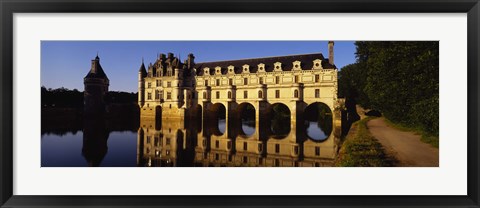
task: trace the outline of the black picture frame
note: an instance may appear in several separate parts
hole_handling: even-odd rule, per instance
[[[93,0],[85,1],[75,0],[71,1],[61,0],[0,0],[1,22],[0,37],[1,41],[0,62],[1,66],[0,97],[1,133],[0,152],[0,203],[1,207],[110,207],[114,206],[129,207],[222,207],[226,206],[245,207],[370,207],[374,206],[417,207],[479,207],[479,132],[478,128],[479,108],[479,38],[479,21],[480,5],[478,0],[413,0],[409,1],[387,0],[382,1],[372,0],[340,0],[336,1],[326,0],[259,0],[255,1],[233,0],[143,0],[139,1],[131,0]],[[400,13],[467,13],[468,37],[468,169],[468,194],[464,196],[310,196],[35,196],[13,195],[13,152],[12,148],[13,140],[13,89],[13,13],[156,13],[158,12],[171,13],[225,12],[230,13],[255,13],[259,12],[274,13],[286,12],[291,13]]]

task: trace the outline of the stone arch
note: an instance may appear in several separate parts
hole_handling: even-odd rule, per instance
[[[246,136],[250,136],[254,134],[256,129],[256,110],[255,106],[251,103],[247,102],[242,102],[244,103],[240,103],[237,107],[237,113],[239,114],[238,118],[240,119],[241,123],[240,132],[238,132],[242,135]]]
[[[283,103],[278,102],[280,103],[274,103],[270,105],[267,109],[267,120],[269,124],[268,126],[269,132],[269,134],[276,138],[280,139],[285,137],[290,133],[291,129],[291,116],[293,112],[292,111],[290,107]]]
[[[227,129],[226,120],[226,114],[227,114],[226,110],[226,106],[222,103],[218,102],[211,105],[210,106],[208,110],[210,115],[208,116],[211,118],[212,124],[212,133],[219,136],[224,134],[225,133]]]
[[[314,102],[307,105],[304,110],[305,128],[306,131],[305,134],[308,139],[318,142],[322,142],[328,139],[333,132],[334,125],[333,122],[333,112],[331,108],[325,103],[321,102]]]

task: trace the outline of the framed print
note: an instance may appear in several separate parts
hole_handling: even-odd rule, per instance
[[[345,1],[337,2],[315,1],[186,1],[103,1],[81,2],[45,1],[1,1],[2,20],[1,47],[2,80],[1,89],[1,207],[98,206],[199,207],[222,206],[270,206],[312,207],[399,206],[404,207],[431,206],[478,207],[478,79],[478,19],[479,1],[427,1],[399,2]]]

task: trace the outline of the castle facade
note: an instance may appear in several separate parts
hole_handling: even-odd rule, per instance
[[[190,53],[186,60],[182,61],[171,53],[166,54],[160,54],[155,62],[145,66],[143,62],[138,73],[138,102],[142,117],[153,117],[161,115],[170,118],[187,118],[195,116],[209,117],[210,113],[216,111],[220,104],[226,109],[226,120],[237,117],[236,112],[241,109],[243,104],[249,104],[255,107],[257,121],[262,118],[262,113],[268,112],[268,108],[275,103],[283,103],[289,107],[292,117],[292,126],[297,120],[296,115],[301,114],[308,105],[319,102],[328,106],[332,112],[340,105],[337,96],[337,69],[333,62],[333,51],[334,43],[329,41],[329,59],[325,58],[321,53],[269,57],[211,62],[196,63],[194,55]]]

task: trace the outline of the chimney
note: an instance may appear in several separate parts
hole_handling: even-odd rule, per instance
[[[329,41],[328,43],[329,59],[329,63],[332,65],[334,65],[334,41]]]

